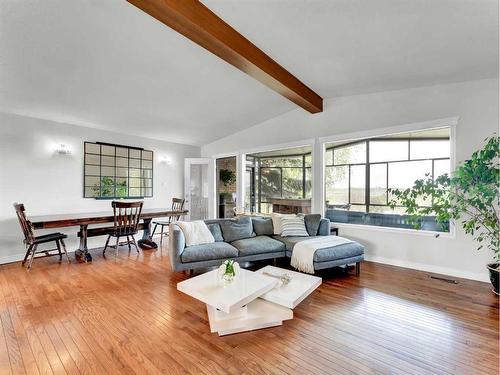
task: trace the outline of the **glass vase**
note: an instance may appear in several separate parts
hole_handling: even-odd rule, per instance
[[[221,274],[219,279],[220,283],[223,287],[226,287],[230,285],[234,282],[235,278],[235,275],[231,273],[223,273],[225,274]]]

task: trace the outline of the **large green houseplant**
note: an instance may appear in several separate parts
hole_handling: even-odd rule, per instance
[[[406,209],[406,213],[410,215],[414,225],[417,229],[424,216],[435,215],[437,222],[442,224],[452,220],[460,222],[466,234],[471,235],[477,243],[479,250],[485,246],[492,251],[494,262],[487,265],[495,292],[499,294],[499,266],[500,262],[499,241],[499,214],[498,210],[499,196],[499,137],[495,136],[486,140],[484,147],[472,154],[471,158],[460,164],[451,176],[445,174],[434,179],[430,175],[425,179],[417,180],[412,188],[403,190],[389,189],[393,197],[390,206],[403,205]],[[422,199],[429,202],[428,206],[418,206]]]

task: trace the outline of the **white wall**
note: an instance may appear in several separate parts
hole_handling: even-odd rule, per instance
[[[256,147],[369,130],[450,117],[459,116],[456,132],[456,158],[458,162],[469,157],[472,152],[481,147],[484,139],[499,130],[499,111],[498,78],[459,83],[344,97],[326,100],[324,104],[325,109],[321,114],[311,115],[299,109],[287,113],[202,147],[202,155],[207,156],[238,151]],[[491,260],[488,251],[476,252],[474,242],[459,229],[455,238],[437,238],[427,235],[350,227],[341,229],[341,235],[358,240],[366,246],[367,259],[462,277],[487,281],[487,273],[484,265]],[[317,174],[314,182],[318,185]],[[317,185],[314,191],[318,191]]]
[[[110,200],[83,199],[83,141],[100,141],[147,148],[154,151],[154,197],[145,199],[145,208],[170,207],[172,197],[183,197],[184,157],[199,157],[201,148],[124,135],[117,133],[10,114],[0,112],[0,263],[19,259],[25,252],[22,242],[22,234],[12,204],[17,201],[25,204],[29,216],[62,213],[87,212],[110,210]],[[76,234],[78,227],[61,230],[70,236],[68,250],[74,250],[77,245]],[[54,154],[54,146],[62,143],[67,144],[72,151],[71,155]],[[103,246],[105,237],[97,237],[89,240],[89,247]],[[167,164],[158,160],[162,157],[170,157],[171,163]],[[143,129],[146,136],[148,129],[146,124]]]

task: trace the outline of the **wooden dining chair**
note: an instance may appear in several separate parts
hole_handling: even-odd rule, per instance
[[[133,244],[139,253],[139,249],[134,236],[138,233],[138,229],[141,212],[142,212],[143,202],[130,202],[112,201],[112,205],[114,217],[114,226],[108,236],[103,252],[103,256],[108,246],[116,249],[116,257],[118,254],[118,248],[122,245],[128,245],[129,251],[131,250],[131,244]],[[114,246],[108,244],[112,236],[116,238],[116,242]],[[126,241],[120,243],[120,238],[126,238]]]
[[[64,239],[68,237],[62,233],[52,233],[39,236],[35,236],[33,232],[33,227],[31,223],[26,217],[24,204],[14,203],[13,205],[21,227],[24,237],[24,243],[27,249],[25,256],[22,262],[23,267],[29,258],[27,265],[27,269],[30,270],[35,259],[35,254],[45,254],[42,256],[38,256],[37,258],[47,257],[59,255],[59,261],[62,261],[62,253],[63,251],[69,264],[70,260],[66,250]],[[42,250],[38,250],[38,246],[45,243],[49,243],[54,241],[57,247],[54,249]],[[52,252],[57,251],[57,254]]]
[[[160,226],[161,230],[160,245],[162,245],[164,234],[164,228],[169,226],[171,223],[180,219],[181,215],[177,215],[173,216],[169,216],[167,219],[161,220],[157,220],[153,221],[154,226],[152,234],[153,237],[158,226]],[[173,211],[182,211],[185,203],[185,199],[179,198],[172,198],[172,202],[171,209]],[[165,233],[166,236],[168,236],[169,231],[167,230]]]

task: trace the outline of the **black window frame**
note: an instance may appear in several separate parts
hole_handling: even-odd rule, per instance
[[[258,212],[262,212],[262,204],[269,204],[272,202],[262,200],[262,169],[280,169],[280,195],[274,198],[283,198],[283,169],[302,169],[302,197],[297,199],[312,199],[307,197],[307,172],[308,168],[312,173],[312,163],[310,166],[306,166],[306,159],[308,155],[312,156],[312,152],[301,154],[295,154],[263,157],[259,156],[247,155],[247,163],[249,158],[253,158],[252,162],[252,167],[254,170],[254,176],[257,176],[256,182],[257,188],[257,194],[255,194],[257,202],[256,202],[255,206]],[[277,166],[268,166],[262,167],[261,162],[265,159],[277,159],[296,158],[301,156],[301,166],[293,166],[289,167]],[[312,187],[309,192],[312,196]],[[311,188],[312,186],[312,180],[311,182]]]
[[[150,198],[154,196],[154,151],[138,147],[102,142],[96,142],[84,141],[83,148],[84,159],[83,168],[83,197],[86,199],[106,200],[119,199],[139,199]],[[114,182],[113,187],[113,195],[102,196],[103,187],[102,182],[104,177],[112,178]],[[99,195],[87,195],[87,189],[97,188],[96,184],[92,186],[86,184],[86,177],[97,177],[99,180]],[[130,195],[130,179],[140,179],[140,195]],[[125,178],[126,182],[127,195],[117,195],[117,179]],[[99,175],[86,174],[86,166],[94,166],[99,167]],[[108,156],[114,158],[114,166],[103,165],[102,160],[102,156]],[[103,146],[115,147],[114,155],[103,155],[102,150]],[[87,163],[87,155],[99,156],[99,164]],[[87,144],[99,146],[99,153],[87,152]],[[114,169],[113,176],[103,175],[102,171],[104,167],[109,167]],[[127,167],[121,167],[117,166],[117,158],[123,159],[127,159]],[[127,169],[127,177],[117,176],[117,168]],[[117,148],[127,149],[127,156],[117,156],[116,151]],[[130,160],[139,160],[140,164],[138,168],[130,167]],[[140,170],[140,177],[130,177],[130,170]],[[140,152],[140,158],[131,157],[131,150],[135,150]],[[151,160],[143,158],[143,152],[151,153]],[[151,168],[147,168],[142,165],[146,161],[151,162]],[[150,171],[151,177],[144,177],[144,171]],[[145,186],[144,183],[147,179],[151,186]],[[143,193],[150,191],[150,194]]]
[[[380,137],[364,139],[325,148],[325,168],[332,167],[348,167],[348,201],[345,205],[365,206],[365,213],[370,213],[370,206],[377,207],[387,207],[389,203],[389,165],[404,162],[408,162],[431,161],[431,176],[434,180],[435,161],[442,160],[447,160],[451,162],[451,148],[449,157],[425,158],[411,159],[411,143],[421,141],[441,141],[445,140],[451,142],[451,138],[447,137],[425,137],[415,138],[409,137],[387,138]],[[370,162],[370,143],[378,141],[392,141],[397,142],[406,141],[408,144],[407,158],[398,160]],[[386,164],[386,204],[374,203],[370,203],[370,173],[372,165],[381,165]],[[366,153],[364,163],[351,163],[335,164],[335,149],[343,148],[357,144],[361,144],[366,143],[365,149]],[[364,203],[351,202],[351,166],[365,166],[365,198]],[[331,159],[331,164],[326,164],[326,153],[332,152]],[[326,190],[327,186],[325,181],[324,188],[324,193],[326,198]],[[404,205],[395,205],[399,208],[404,208]],[[336,206],[341,204],[332,204]],[[385,214],[377,213],[383,215]]]

